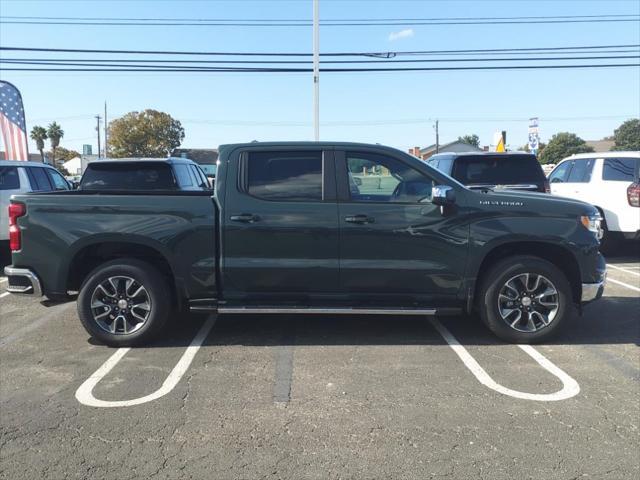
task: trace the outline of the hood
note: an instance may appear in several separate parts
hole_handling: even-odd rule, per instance
[[[593,206],[589,204],[578,200],[556,196],[544,193],[519,191],[489,191],[485,192],[471,191],[470,199],[471,205],[477,204],[481,206],[490,207],[503,208],[514,211],[533,211],[540,213],[561,215],[572,214],[579,215],[590,215],[598,213],[597,209]]]

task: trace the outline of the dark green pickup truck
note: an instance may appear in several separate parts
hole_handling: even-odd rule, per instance
[[[454,315],[476,312],[497,336],[512,342],[533,342],[545,340],[585,304],[602,296],[607,266],[598,251],[599,217],[597,210],[588,204],[542,194],[491,190],[473,191],[408,154],[384,146],[348,143],[278,143],[222,145],[214,191],[135,191],[97,190],[18,195],[11,199],[10,216],[14,264],[6,269],[9,292],[48,296],[57,300],[76,295],[80,320],[92,336],[111,345],[142,344],[162,329],[173,307],[230,314],[248,313]]]

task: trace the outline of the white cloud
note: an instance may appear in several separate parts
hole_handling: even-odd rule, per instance
[[[395,41],[400,39],[407,38],[414,36],[414,31],[412,28],[408,28],[397,32],[393,32],[389,34],[389,38],[388,36],[389,41]]]

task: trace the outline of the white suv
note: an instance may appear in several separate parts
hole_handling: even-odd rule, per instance
[[[640,181],[639,177],[640,161],[640,152],[614,152],[577,154],[562,160],[549,175],[550,186],[552,194],[584,201],[597,207],[604,219],[604,232],[603,245],[610,244],[617,238],[636,239],[640,238]]]
[[[37,162],[17,161],[6,161],[0,160],[0,241],[5,242],[9,239],[8,210],[9,200],[12,195],[28,192],[63,190],[70,190],[70,185],[56,169],[49,165]]]

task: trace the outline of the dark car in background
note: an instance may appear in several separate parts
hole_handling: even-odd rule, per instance
[[[535,155],[519,152],[506,152],[502,153],[490,152],[448,153],[437,154],[429,158],[427,162],[430,166],[436,168],[471,189],[498,189],[521,190],[535,192],[550,193],[549,183]]]
[[[111,191],[199,191],[211,189],[206,176],[200,167],[193,161],[181,158],[160,158],[158,159],[134,159],[100,160],[89,163],[80,182],[79,189],[85,191],[94,191],[98,192]]]

